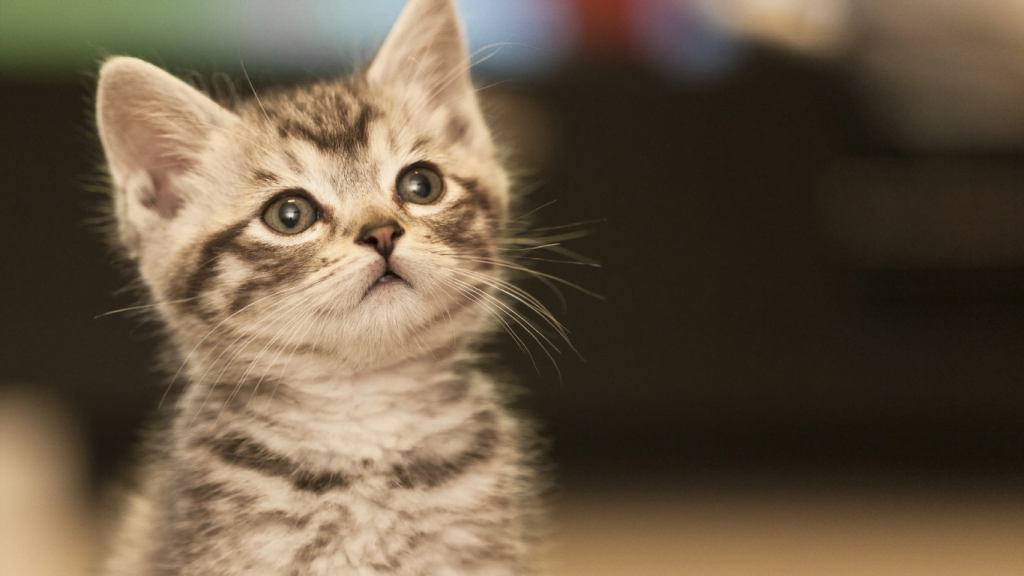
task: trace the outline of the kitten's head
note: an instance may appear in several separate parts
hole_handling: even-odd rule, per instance
[[[497,272],[492,264],[508,206],[507,186],[469,79],[465,41],[451,0],[411,0],[369,68],[355,76],[255,98],[235,110],[225,109],[185,83],[153,66],[132,58],[111,58],[101,68],[98,92],[97,123],[113,180],[120,238],[137,261],[142,276],[180,345],[194,344],[215,328],[282,348],[325,348],[357,368],[392,362],[438,347],[456,335],[478,331]]]

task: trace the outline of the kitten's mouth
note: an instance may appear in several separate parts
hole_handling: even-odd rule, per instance
[[[391,270],[389,268],[382,276],[375,281],[374,285],[383,284],[396,281],[406,282],[403,278]]]
[[[371,293],[392,286],[396,286],[403,285],[411,287],[410,283],[391,269],[389,268],[368,287],[364,295],[364,298]]]

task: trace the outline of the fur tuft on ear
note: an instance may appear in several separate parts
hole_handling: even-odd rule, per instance
[[[213,131],[226,128],[237,120],[235,116],[186,83],[157,67],[137,59],[128,57],[113,57],[101,66],[97,91],[97,123],[100,137],[117,193],[116,204],[124,239],[129,245],[133,243],[127,228],[142,229],[161,219],[171,219],[177,212],[183,199],[175,179],[189,170]]]
[[[450,115],[448,133],[449,139],[456,140],[476,135],[480,143],[490,141],[470,78],[470,59],[465,38],[453,0],[410,0],[402,12],[367,71],[367,78],[371,83],[410,88],[423,92],[427,107],[446,110]]]

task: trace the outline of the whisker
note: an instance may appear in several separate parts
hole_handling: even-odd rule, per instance
[[[553,275],[510,263],[501,259],[491,258],[481,256],[469,257],[463,255],[447,254],[461,260],[495,265],[522,272],[532,275],[539,278],[545,278],[557,282],[575,289],[583,293],[600,300],[605,300],[605,297],[584,288],[576,284]]]
[[[595,260],[583,256],[573,251],[563,247],[559,244],[551,244],[553,245],[544,246],[543,248],[549,251],[582,263],[590,263],[596,267],[600,267],[600,264]]]
[[[267,325],[262,328],[256,333],[250,336],[244,332],[237,337],[229,344],[224,349],[208,367],[201,377],[197,380],[197,384],[205,381],[208,373],[219,363],[221,358],[240,340],[245,337],[249,336],[248,340],[240,347],[236,351],[222,368],[216,379],[209,386],[206,396],[203,401],[197,409],[187,428],[189,430],[198,417],[203,411],[205,407],[224,374],[238,356],[258,337],[274,324],[268,321]],[[288,305],[285,309],[277,310],[274,319],[277,320],[283,315],[295,309],[305,302],[301,300]]]
[[[555,230],[588,225],[607,222],[607,218],[603,218],[599,219],[596,219],[581,221],[573,223],[551,226],[527,229],[528,232],[537,232]]]
[[[528,247],[526,248],[498,248],[498,250],[506,252],[525,252],[553,247],[560,245],[557,243],[552,243],[550,244],[546,244]]]
[[[533,356],[529,349],[518,335],[506,321],[502,318],[500,313],[493,306],[486,302],[481,298],[449,282],[445,279],[441,279],[441,281],[457,291],[470,300],[479,304],[496,320],[513,339],[519,348],[528,355],[535,369],[540,374],[539,369]]]
[[[538,237],[520,237],[506,238],[499,241],[503,243],[533,245],[544,243],[552,243],[581,238],[587,236],[590,232],[585,230],[557,235]]]
[[[248,74],[242,59],[240,57],[239,62],[242,69],[243,73],[256,101],[260,108],[264,117],[269,124],[272,123],[270,118],[260,99]]]
[[[290,287],[257,299],[228,316],[219,323],[206,334],[192,349],[182,362],[167,388],[160,402],[161,405],[178,377],[192,355],[212,334],[230,319],[258,303],[269,298],[284,294],[279,301],[270,303],[270,307],[285,306],[288,298],[311,288],[330,278],[333,273],[329,272],[304,285]],[[197,387],[193,387],[189,397],[183,397],[179,402],[179,406],[184,406],[191,402]],[[201,366],[218,347],[214,346],[207,352],[199,362]],[[266,316],[256,321],[256,326],[263,322]],[[208,368],[200,380],[201,381],[209,371]],[[273,310],[267,310],[266,315],[270,314]],[[223,356],[223,351],[218,359]]]
[[[294,340],[289,356],[280,372],[285,373],[292,358],[299,347],[301,340],[294,339],[294,337],[300,327],[305,323],[307,319],[313,316],[315,309],[309,309],[301,317],[302,321],[296,323],[295,327],[289,334],[289,339]],[[269,374],[270,371],[286,348],[282,347],[268,365],[254,387],[246,404],[246,408],[251,403],[262,383]],[[271,394],[271,398],[275,394],[280,384],[279,380]],[[310,328],[307,324],[307,335]]]
[[[527,319],[499,299],[479,288],[470,284],[450,277],[448,280],[456,282],[477,293],[482,298],[486,298],[505,311],[509,316],[513,320],[523,328],[530,337],[534,340],[549,359],[557,372],[560,383],[562,380],[561,373],[556,360],[547,347],[545,343],[549,346],[556,352],[560,353],[560,351],[552,342]],[[531,354],[528,353],[535,368],[540,374],[539,369]]]
[[[561,336],[568,332],[541,302],[524,290],[506,281],[483,273],[461,269],[456,269],[452,271],[475,279],[507,294],[528,307],[546,320]]]
[[[193,297],[177,300],[168,301],[128,307],[106,312],[93,317],[94,320],[115,314],[151,308],[163,305],[175,304],[182,303],[198,299],[200,296]]]
[[[514,223],[525,219],[541,210],[554,204],[558,201],[554,199],[531,210],[515,218],[508,221],[508,223]]]
[[[204,335],[190,351],[185,357],[169,383],[162,396],[158,405],[158,408],[162,406],[173,385],[191,357],[200,346],[217,330],[233,317],[254,305],[264,300],[299,288],[300,287],[292,287],[257,299],[225,318]]]
[[[469,71],[472,67],[485,62],[496,56],[509,43],[501,42],[486,45],[467,55],[464,62],[461,66],[456,67],[438,82],[436,87],[430,92],[423,102],[429,101],[438,95],[463,74]],[[492,48],[496,48],[494,51],[475,61],[472,59],[482,52]],[[452,101],[461,95],[442,103],[441,107],[447,106]],[[440,64],[439,62],[431,72],[435,71]]]
[[[596,262],[588,262],[573,260],[562,260],[546,258],[523,256],[517,256],[514,258],[518,259],[536,261],[554,263],[601,268],[600,264]]]
[[[557,332],[558,336],[562,338],[578,357],[583,358],[569,338],[568,331],[554,316],[548,309],[533,296],[521,289],[502,280],[482,274],[463,270],[458,270],[471,278],[475,276],[477,280],[486,284],[510,296],[525,305],[539,316]],[[535,325],[534,330],[540,330]]]
[[[214,423],[216,425],[219,421],[224,411],[240,390],[249,374],[266,352],[280,337],[285,330],[298,321],[304,315],[297,315],[289,319],[285,324],[266,344],[254,358],[250,361],[248,366],[242,374],[231,393],[223,404],[217,418]],[[310,301],[311,297],[307,297],[296,305],[304,305]],[[263,331],[258,335],[249,340],[250,344],[257,336],[261,335]],[[294,306],[289,310],[295,310]]]
[[[449,344],[448,343],[449,349],[454,350],[457,340],[457,334],[455,330],[454,323],[448,304],[441,298],[434,286],[428,284],[427,286],[433,299],[444,308],[444,311],[448,319],[449,329],[451,336]],[[445,290],[446,295],[450,297],[452,295]],[[437,288],[444,290],[443,286],[438,286]]]
[[[314,324],[311,323],[306,325],[306,332],[302,340],[296,339],[292,347],[288,357],[281,369],[281,373],[285,373],[299,347],[300,343],[308,335],[309,331]],[[269,407],[272,403],[275,396],[280,387],[282,380],[278,378],[274,388],[266,402],[265,407]],[[250,403],[257,389],[269,372],[270,367],[269,365],[254,389],[249,401]],[[320,308],[314,308],[306,311],[306,317],[311,317]],[[296,327],[303,326],[300,322]],[[294,334],[294,332],[290,336],[291,338]]]
[[[562,353],[549,339],[526,318],[516,311],[515,309],[486,291],[474,285],[455,278],[448,278],[448,280],[464,287],[492,301],[496,305],[503,310],[524,327],[536,341],[537,337],[543,339],[554,351]],[[543,346],[538,339],[538,344]]]

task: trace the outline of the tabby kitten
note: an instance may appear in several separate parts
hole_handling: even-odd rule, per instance
[[[129,57],[110,58],[99,72],[97,124],[112,178],[119,238],[135,261],[183,364],[175,381],[188,383],[124,516],[104,571],[109,575],[505,575],[531,573],[530,532],[534,495],[526,429],[506,411],[494,381],[473,366],[472,344],[492,328],[495,310],[516,314],[493,295],[502,282],[498,245],[507,225],[508,187],[471,85],[465,41],[452,0],[411,0],[370,66],[354,76],[258,97],[230,111],[161,69]]]

